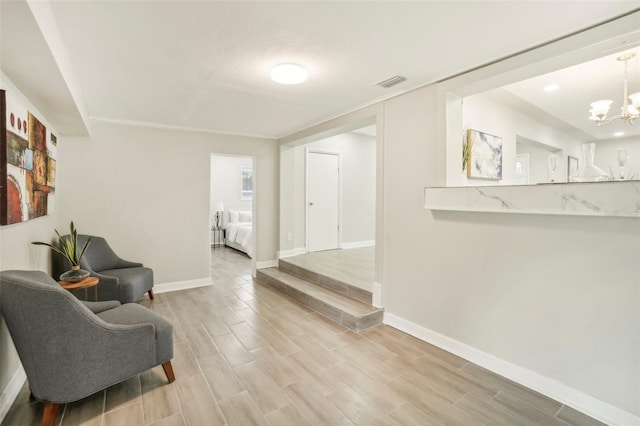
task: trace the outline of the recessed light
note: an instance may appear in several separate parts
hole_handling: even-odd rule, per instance
[[[625,132],[621,131],[618,131],[613,134],[614,137],[620,137],[625,135]]]
[[[307,80],[308,74],[305,68],[297,64],[286,63],[274,66],[271,71],[271,79],[276,82],[281,84],[290,85],[300,84]]]
[[[556,84],[551,84],[544,87],[544,91],[549,92],[557,90],[560,87]]]

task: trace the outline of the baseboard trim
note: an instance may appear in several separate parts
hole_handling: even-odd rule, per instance
[[[367,247],[375,246],[375,240],[368,240],[370,241],[349,242],[346,243],[344,242],[340,245],[342,249],[349,249]]]
[[[382,292],[383,290],[382,284],[375,282],[373,283],[372,284],[372,305],[376,307],[382,308],[383,306]]]
[[[13,375],[5,388],[0,395],[0,423],[2,423],[12,405],[15,401],[26,380],[26,374],[21,364]]]
[[[278,258],[282,258],[293,257],[299,255],[308,253],[306,247],[300,247],[302,248],[297,248],[289,250],[286,250],[278,252]]]
[[[267,268],[276,267],[278,266],[278,261],[276,260],[268,260],[270,261],[266,261],[256,262],[256,269],[263,269]]]
[[[185,281],[181,281],[171,282],[154,285],[154,293],[161,293],[179,290],[208,286],[212,285],[211,278],[207,277],[193,280]]]
[[[543,375],[511,363],[444,335],[426,328],[393,314],[385,312],[383,322],[388,325],[454,354],[558,401],[607,424],[614,425],[640,425],[640,417],[584,393]]]

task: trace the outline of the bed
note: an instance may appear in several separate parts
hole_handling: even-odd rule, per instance
[[[228,221],[225,225],[225,245],[245,253],[250,257],[252,257],[252,247],[253,243],[252,238],[252,231],[253,227],[252,222],[252,213],[249,211],[238,211],[230,210],[226,216],[230,219]]]

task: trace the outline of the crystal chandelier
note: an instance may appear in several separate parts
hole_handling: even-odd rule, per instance
[[[624,90],[623,105],[621,109],[621,113],[615,116],[607,118],[607,114],[613,101],[611,100],[599,100],[590,104],[591,108],[589,112],[591,113],[591,120],[595,121],[598,126],[603,126],[617,119],[625,120],[630,124],[640,116],[640,92],[638,92],[628,95],[627,88],[627,62],[635,56],[635,52],[619,56],[616,60],[624,62]]]

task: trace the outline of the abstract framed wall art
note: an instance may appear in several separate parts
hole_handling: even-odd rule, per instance
[[[468,129],[466,134],[465,145],[463,151],[468,157],[466,162],[467,174],[467,178],[494,180],[502,180],[502,138],[475,130]]]
[[[0,89],[0,225],[15,224],[46,215],[49,211],[49,198],[55,187],[55,164],[56,138],[36,116],[19,102],[16,97]]]

